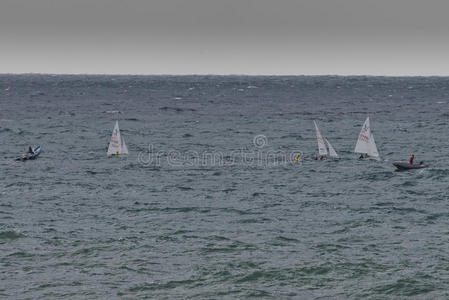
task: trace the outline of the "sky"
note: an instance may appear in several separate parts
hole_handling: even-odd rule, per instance
[[[394,76],[411,75],[449,75],[449,1],[445,0],[218,0],[0,0],[0,73],[127,74],[238,74],[261,75],[388,75]]]

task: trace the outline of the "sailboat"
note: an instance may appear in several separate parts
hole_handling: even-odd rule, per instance
[[[120,133],[119,124],[118,126],[118,121],[116,121],[110,141],[107,153],[107,155],[114,155],[118,156],[120,154],[128,154],[128,149],[124,140]]]
[[[314,123],[316,132],[318,147],[320,157],[323,158],[329,155],[331,157],[337,158],[338,156],[335,150],[327,139],[323,138],[315,121],[313,121]]]
[[[368,116],[367,118],[361,129],[356,146],[354,152],[367,155],[369,158],[373,158],[377,160],[380,160],[379,154],[376,145],[373,134],[372,133],[370,127],[370,121]]]

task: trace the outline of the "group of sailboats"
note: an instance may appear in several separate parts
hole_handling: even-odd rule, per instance
[[[369,116],[364,123],[360,132],[354,152],[361,154],[360,158],[371,158],[379,160],[379,156],[373,135],[371,131]],[[124,139],[120,132],[119,125],[117,120],[114,127],[107,152],[107,155],[113,155],[117,156],[121,155],[125,155],[129,153]],[[329,141],[321,135],[317,122],[313,120],[315,128],[317,140],[319,157],[320,160],[326,159],[327,157],[338,158],[338,155]]]
[[[369,158],[377,160],[380,160],[379,155],[372,131],[371,130],[369,117],[368,116],[362,127],[355,147],[354,152],[360,154],[360,159],[365,159]],[[120,155],[126,155],[129,153],[124,139],[120,132],[119,125],[117,120],[114,127],[107,152],[107,155],[114,155],[117,157]],[[322,136],[317,124],[315,120],[314,122],[317,140],[319,157],[314,158],[317,160],[323,160],[329,157],[334,158],[338,158],[338,154],[328,140]],[[410,162],[396,162],[392,163],[400,170],[407,169],[416,169],[429,167],[423,161],[418,164],[413,164],[413,160],[411,157]],[[299,162],[299,155],[297,155],[296,162]]]
[[[356,153],[361,154],[360,158],[372,158],[378,160],[380,159],[375,142],[374,137],[371,131],[369,116],[364,123],[360,132],[354,151]],[[327,139],[322,137],[316,121],[312,121],[314,122],[317,140],[318,146],[319,160],[325,159],[329,156],[330,157],[337,158],[338,156],[335,150]],[[315,158],[318,160],[318,157]]]

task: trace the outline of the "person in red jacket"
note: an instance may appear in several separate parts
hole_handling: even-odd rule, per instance
[[[412,154],[409,160],[409,163],[412,164],[413,164],[414,156],[414,154]]]

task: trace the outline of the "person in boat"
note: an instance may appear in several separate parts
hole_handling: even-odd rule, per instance
[[[363,159],[368,158],[368,154],[364,154],[362,153],[359,158],[359,159]]]
[[[29,146],[28,151],[27,153],[30,154],[32,154],[33,156],[34,152],[31,146]]]
[[[409,159],[409,162],[412,166],[414,158],[414,154],[412,154]]]
[[[322,154],[320,157],[320,160],[324,160],[325,158]]]

